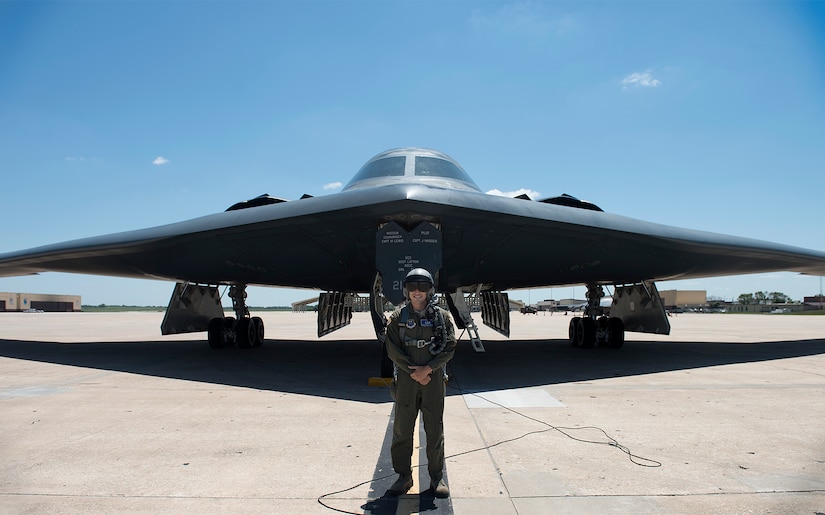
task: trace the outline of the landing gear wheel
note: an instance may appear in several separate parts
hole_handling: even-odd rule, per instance
[[[619,318],[613,317],[608,320],[608,347],[612,349],[619,349],[623,346],[625,333],[623,321]]]
[[[609,339],[608,328],[609,320],[607,316],[601,316],[596,319],[597,334],[596,332],[596,345],[599,347],[607,347],[609,344]]]
[[[235,347],[235,339],[236,319],[233,317],[226,317],[223,324],[224,330],[224,346],[231,347]]]
[[[581,317],[574,317],[570,319],[568,334],[569,332],[569,338],[571,345],[575,347],[579,346],[579,334],[581,330]]]
[[[254,323],[248,318],[239,319],[236,325],[236,343],[239,348],[246,349],[251,348],[254,344],[257,338],[257,334]]]
[[[262,345],[264,341],[265,332],[263,320],[259,317],[252,317],[251,321],[254,327],[255,335],[255,339],[253,344],[252,342],[253,347],[257,347]]]
[[[224,319],[215,317],[211,319],[208,325],[208,343],[210,348],[215,349],[219,349],[224,347],[223,331],[224,325]]]
[[[596,341],[596,321],[589,317],[582,317],[578,335],[578,346],[585,348],[594,348]]]

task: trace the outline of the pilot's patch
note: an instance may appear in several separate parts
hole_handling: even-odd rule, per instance
[[[406,327],[410,329],[413,329],[416,325],[416,321],[413,319],[408,319],[406,323]]]
[[[433,325],[433,321],[428,319],[421,319],[420,323],[422,327],[432,327]]]

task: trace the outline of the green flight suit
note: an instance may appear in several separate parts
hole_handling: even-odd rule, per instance
[[[401,475],[411,474],[411,460],[413,449],[413,434],[418,412],[421,411],[426,437],[426,452],[430,477],[435,483],[443,477],[445,456],[444,449],[443,416],[446,388],[443,368],[454,355],[456,347],[455,329],[448,311],[438,308],[444,317],[444,337],[446,344],[440,353],[433,355],[428,343],[419,348],[415,343],[420,340],[429,342],[434,333],[433,321],[429,321],[410,306],[396,310],[391,316],[386,330],[387,355],[394,362],[397,370],[395,412],[391,453],[394,470]],[[410,378],[410,365],[429,365],[433,370],[431,381],[425,386]],[[402,309],[408,310],[407,324],[402,324]],[[404,325],[404,343],[401,337],[400,325]]]

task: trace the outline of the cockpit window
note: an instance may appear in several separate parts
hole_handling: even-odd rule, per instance
[[[416,156],[415,167],[415,176],[422,176],[443,177],[458,180],[472,186],[473,188],[478,189],[474,182],[466,172],[459,167],[449,161],[443,159],[423,156]]]
[[[379,159],[366,163],[353,178],[350,182],[355,183],[360,181],[379,177],[396,176],[403,176],[405,172],[405,166],[406,156],[396,156]]]
[[[481,191],[469,175],[463,170],[459,164],[446,155],[434,150],[410,147],[390,150],[377,155],[364,164],[343,190],[373,187],[388,184],[420,184],[429,186],[456,189],[468,189],[476,191]]]

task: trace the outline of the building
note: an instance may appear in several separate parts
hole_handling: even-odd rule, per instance
[[[0,292],[0,312],[23,312],[29,310],[40,310],[48,312],[77,312],[81,311],[81,297],[76,295],[34,294],[36,293],[18,293]]]
[[[803,298],[803,303],[810,308],[817,309],[821,309],[825,308],[825,296],[821,295],[807,296]]]
[[[562,299],[560,300],[548,299],[536,303],[535,306],[539,311],[582,311],[588,302],[583,299]]]
[[[666,290],[658,292],[666,310],[671,311],[679,309],[700,310],[708,307],[707,298],[707,292],[704,290]]]
[[[773,313],[785,313],[802,311],[814,308],[807,308],[806,305],[798,303],[783,303],[779,304],[766,302],[766,303],[745,304],[735,303],[725,303],[725,310],[730,313],[752,313],[756,314]]]

